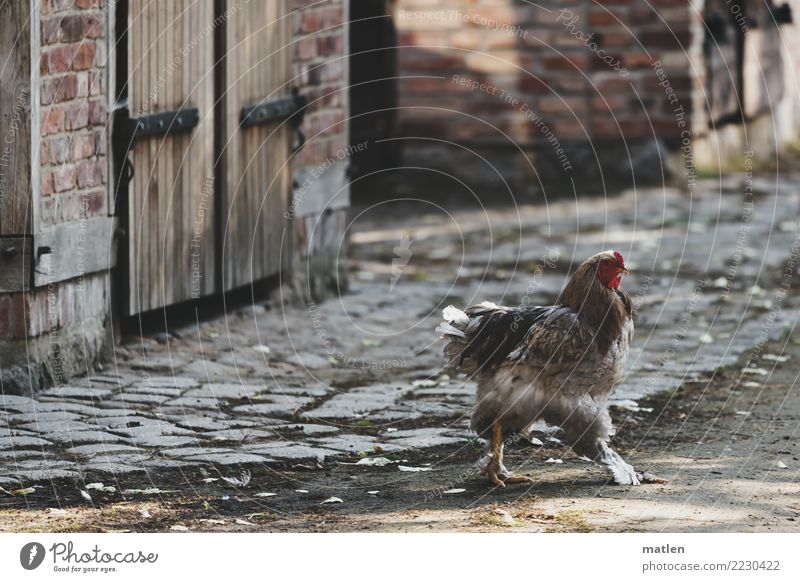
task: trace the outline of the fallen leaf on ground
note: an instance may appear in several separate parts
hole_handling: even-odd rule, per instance
[[[375,495],[379,493],[381,491],[377,490],[373,490],[365,492],[369,495]]]
[[[56,516],[65,516],[69,513],[66,510],[58,508],[48,508],[48,511],[49,515]]]
[[[256,525],[252,523],[245,520],[239,519],[235,519],[235,523],[240,525],[244,525],[253,526]]]
[[[242,471],[242,472],[239,478],[233,477],[228,477],[222,476],[221,478],[226,482],[232,485],[240,487],[247,487],[251,481],[251,473],[248,471]]]
[[[776,463],[776,467],[780,469],[784,469],[789,467],[784,463],[781,461],[777,461]]]
[[[10,495],[27,495],[35,493],[35,488],[31,487],[26,487],[28,488],[24,488],[13,490]]]
[[[146,518],[151,518],[152,516],[147,508],[141,508],[138,510],[142,517],[148,519]]]
[[[501,522],[505,525],[514,525],[515,521],[511,514],[505,510],[501,509],[496,509],[495,512],[500,518]]]
[[[169,528],[173,531],[189,531],[189,528],[183,525],[177,524],[172,526]]]
[[[425,472],[433,470],[431,467],[415,467],[399,465],[398,469],[403,472]]]
[[[262,492],[256,494],[256,497],[262,497],[262,498],[275,496],[277,495],[276,493],[268,492]]]
[[[563,460],[561,459],[548,458],[545,462],[546,463],[559,464],[563,463]]]
[[[226,524],[224,520],[210,519],[201,519],[198,521],[205,523],[215,525],[222,525]]]
[[[87,491],[83,490],[79,490],[81,495],[83,499],[91,503],[93,500],[91,496]]]
[[[158,488],[149,488],[145,489],[127,489],[123,491],[123,494],[128,494],[132,495],[137,494],[141,494],[146,495],[155,494],[178,493],[178,490],[162,490]]]
[[[412,386],[421,388],[434,387],[437,385],[437,381],[429,379],[423,379],[421,380],[417,380],[412,382]]]
[[[457,494],[462,493],[466,491],[466,489],[462,488],[455,488],[444,491],[443,494]]]
[[[322,504],[333,503],[343,503],[343,499],[336,497],[329,497],[329,498],[321,502]]]
[[[384,457],[366,457],[361,459],[354,464],[358,465],[371,466],[376,466],[380,467],[395,463],[397,462]]]
[[[112,493],[116,491],[116,488],[113,486],[106,486],[101,482],[96,482],[94,483],[90,483],[85,486],[85,490],[97,490],[105,492],[109,492]]]

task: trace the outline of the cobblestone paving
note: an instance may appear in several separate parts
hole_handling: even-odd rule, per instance
[[[627,378],[618,390],[615,405],[634,410],[637,398],[651,391],[667,390],[736,362],[742,353],[793,328],[800,312],[783,286],[785,273],[794,274],[798,243],[799,184],[783,176],[778,186],[763,178],[754,180],[751,193],[740,180],[699,183],[693,197],[670,189],[629,192],[620,197],[485,211],[403,213],[403,209],[366,211],[352,229],[350,293],[317,305],[283,307],[278,302],[242,307],[224,317],[150,337],[127,338],[103,371],[31,397],[3,395],[0,401],[0,486],[9,489],[61,477],[84,479],[102,474],[142,474],[172,468],[251,465],[303,467],[434,447],[459,448],[472,437],[466,429],[476,386],[444,371],[434,328],[442,308],[451,303],[461,306],[486,299],[511,305],[552,303],[567,273],[587,256],[607,248],[620,249],[635,273],[625,281],[638,306],[637,334]],[[755,363],[744,370],[745,387],[756,388],[764,372]]]

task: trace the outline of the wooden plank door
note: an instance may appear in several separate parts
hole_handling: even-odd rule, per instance
[[[290,244],[287,214],[291,192],[290,158],[292,131],[287,118],[254,125],[242,125],[242,109],[290,96],[292,46],[291,29],[292,17],[287,0],[261,0],[257,2],[228,1],[225,41],[224,115],[221,145],[225,162],[224,186],[221,190],[223,214],[220,224],[222,240],[221,266],[223,291],[229,290],[275,274],[288,267]]]
[[[128,105],[130,118],[151,119],[160,113],[197,109],[198,122],[186,131],[166,134],[156,132],[131,140],[128,155],[134,175],[128,185],[127,212],[128,250],[127,257],[129,288],[126,313],[135,314],[207,295],[215,291],[214,172],[214,1],[174,0],[170,1],[128,0]]]

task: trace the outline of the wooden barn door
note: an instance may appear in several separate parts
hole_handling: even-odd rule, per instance
[[[134,314],[207,295],[215,291],[214,167],[214,3],[210,1],[182,0],[155,2],[148,0],[127,0],[127,114],[115,124],[115,141],[127,154],[127,168],[122,171],[129,179],[125,203],[119,211],[127,213],[127,271],[128,281],[127,314]]]
[[[287,117],[297,104],[291,95],[292,61],[292,18],[288,0],[270,0],[255,2],[239,2],[228,0],[225,32],[224,107],[221,145],[225,159],[224,184],[221,189],[222,213],[220,224],[222,240],[221,258],[222,287],[226,291],[275,274],[287,267],[290,243],[287,226],[291,187],[290,158],[292,135],[291,121]]]
[[[184,0],[157,2],[150,0],[122,0],[125,20],[121,43],[126,51],[127,82],[121,90],[114,128],[116,165],[120,172],[119,212],[127,217],[127,315],[135,314],[233,289],[275,274],[288,266],[290,242],[286,226],[291,192],[290,154],[301,98],[291,93],[292,17],[287,0]]]

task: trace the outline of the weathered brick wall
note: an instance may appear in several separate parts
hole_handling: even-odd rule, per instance
[[[40,155],[41,165],[41,222],[42,228],[59,223],[75,221],[108,213],[106,148],[108,139],[105,130],[107,122],[106,73],[105,66],[107,49],[105,0],[44,0],[41,5],[41,57],[40,61],[42,118]]]
[[[107,156],[107,6],[105,0],[43,0],[40,4],[39,103],[31,103],[41,124],[33,129],[39,144],[39,166],[31,171],[39,173],[39,196],[33,196],[34,211],[39,215],[34,232],[43,232],[56,226],[108,214]],[[110,274],[106,271],[38,287],[27,292],[0,294],[0,352],[4,390],[18,392],[53,383],[61,383],[74,374],[86,371],[107,346],[110,311]],[[71,260],[80,262],[77,249]]]
[[[348,115],[347,11],[346,0],[329,0],[321,3],[308,0],[293,0],[293,7],[299,11],[294,14],[294,84],[309,101],[302,129],[307,139],[305,146],[293,158],[295,186],[290,214],[295,226],[297,291],[305,297],[322,298],[333,289],[343,286],[343,265],[338,244],[345,232],[345,214],[349,201],[346,172],[348,161]]]
[[[674,109],[678,98],[686,116],[692,115],[692,78],[699,73],[688,68],[685,52],[691,45],[690,25],[694,16],[687,0],[655,0],[649,4],[627,0],[538,2],[535,6],[507,0],[396,0],[395,16],[400,46],[400,125],[403,135],[442,138],[476,150],[488,161],[454,147],[444,156],[441,144],[407,142],[404,159],[410,164],[433,161],[469,181],[503,187],[495,169],[511,180],[517,195],[540,189],[539,180],[556,183],[556,189],[568,186],[570,176],[580,182],[602,184],[602,180],[630,180],[631,162],[626,160],[625,143],[633,150],[630,156],[659,154],[654,139],[679,144],[681,132]],[[667,93],[653,65],[660,61],[676,98]],[[623,147],[619,150],[609,155],[611,145]]]

